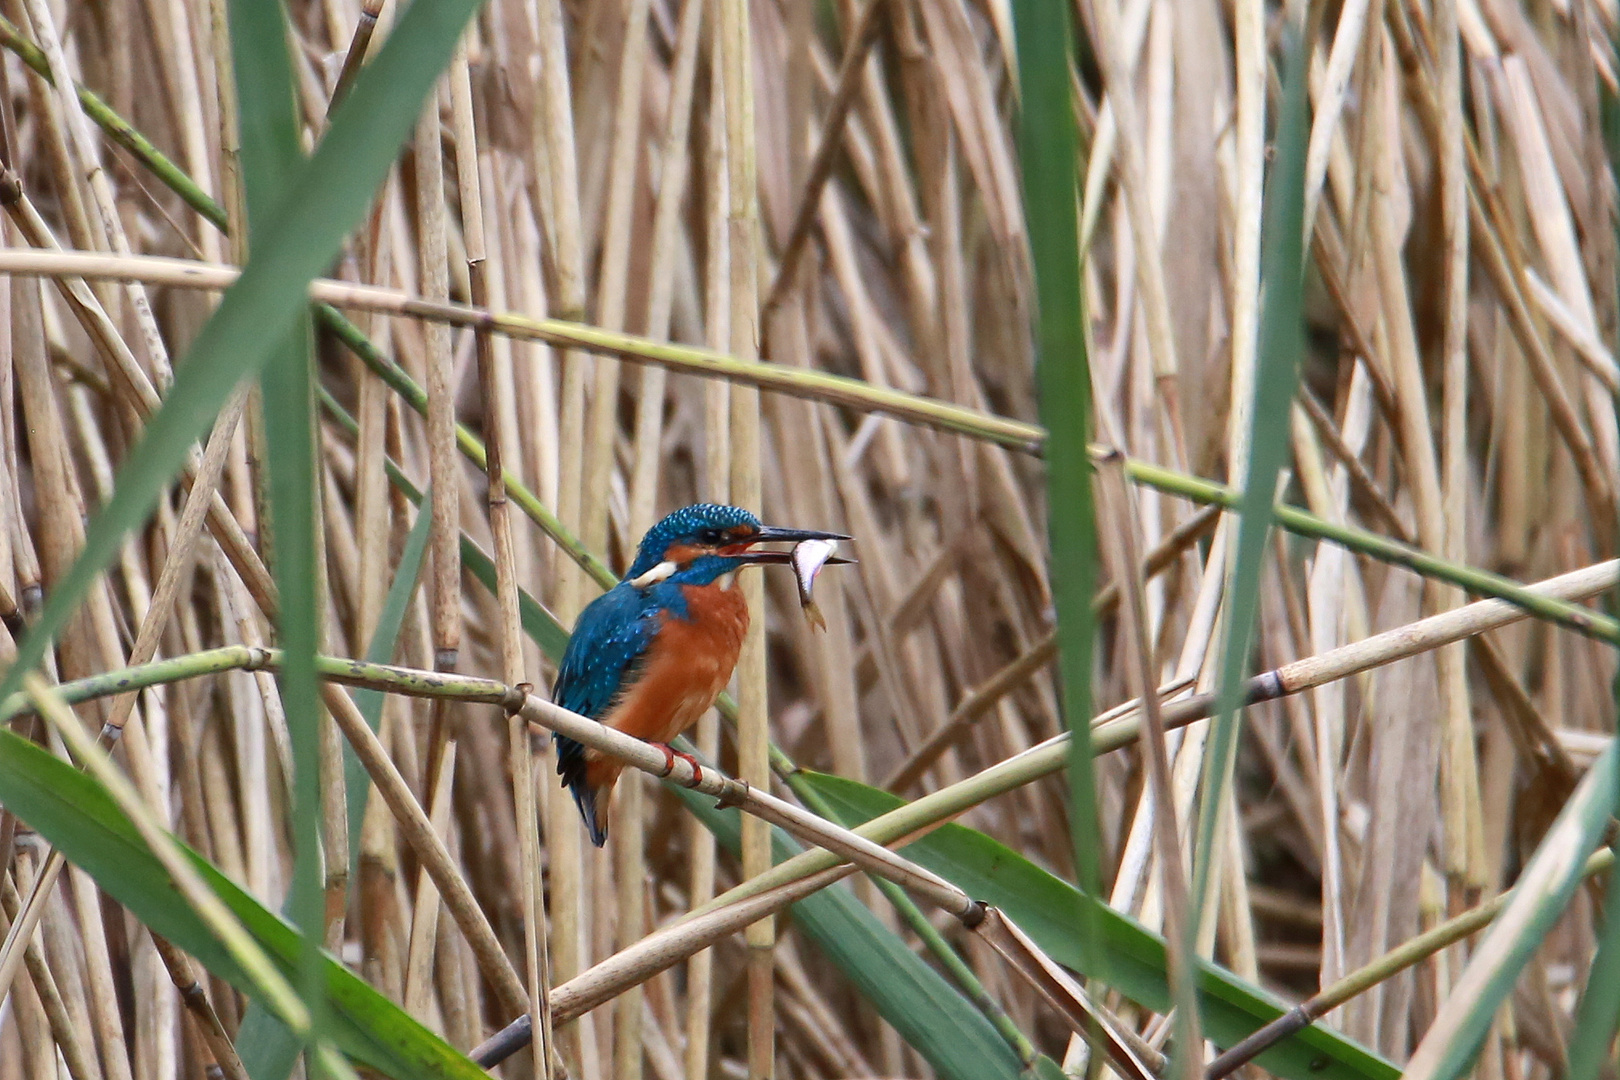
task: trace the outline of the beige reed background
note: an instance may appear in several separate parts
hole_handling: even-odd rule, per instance
[[[1032,269],[1017,159],[1015,26],[1006,0],[489,0],[333,279],[717,349],[1033,423]],[[395,661],[549,687],[554,670],[482,583],[454,570],[458,525],[566,626],[601,585],[519,505],[489,509],[481,467],[448,451],[452,422],[502,438],[505,469],[614,571],[660,514],[696,499],[747,503],[772,522],[848,531],[860,562],[819,579],[828,632],[812,633],[785,572],[763,575],[760,641],[739,670],[740,729],[706,719],[695,739],[730,770],[766,784],[766,734],[794,762],[916,797],[974,775],[1063,731],[1053,676],[1042,462],[1019,449],[882,414],[428,319],[354,310],[359,329],[429,392],[426,416],[322,329],[319,380],[358,428],[324,411],[319,457],[327,654],[364,656],[416,512],[385,475],[385,456],[438,497],[427,580],[406,612]],[[1614,557],[1617,516],[1614,194],[1597,109],[1615,88],[1613,0],[1326,0],[1305,5],[1313,119],[1307,157],[1308,345],[1290,425],[1287,498],[1315,514],[1530,582]],[[1296,1001],[1509,886],[1615,725],[1612,648],[1531,620],[1250,709],[1198,947],[1237,974]],[[0,286],[0,614],[6,651],[73,557],[84,526],[216,297],[121,256],[241,263],[245,251],[22,61],[30,55],[89,87],[235,216],[236,155],[219,3],[5,1],[3,245],[110,257]],[[1097,441],[1179,472],[1240,484],[1258,332],[1261,187],[1277,100],[1282,10],[1258,0],[1090,0],[1074,87],[1086,164],[1081,212]],[[719,851],[674,795],[633,773],[620,783],[607,850],[590,849],[540,740],[533,788],[515,806],[508,755],[528,742],[493,706],[387,697],[379,737],[418,814],[373,795],[364,814],[355,879],[344,880],[341,817],[328,818],[329,948],[458,1048],[471,1049],[522,1009],[525,942],[542,928],[550,982],[558,985],[770,864],[762,829],[745,828],[741,860]],[[724,940],[556,1032],[562,1060],[580,1078],[909,1077],[930,1067],[786,919]],[[177,486],[61,639],[49,675],[60,680],[274,636],[247,555],[275,551],[258,493],[263,437],[257,399],[241,396],[192,472],[218,492],[204,523]],[[45,896],[40,934],[0,1014],[0,1076],[124,1080],[202,1074],[209,1056],[151,935],[72,867]],[[163,686],[140,697],[118,757],[175,833],[272,908],[290,879],[288,730],[272,675],[260,669]],[[1138,694],[1133,657],[1178,693],[1212,689],[1232,528],[1196,503],[1139,487],[1102,502],[1103,567],[1147,560],[1140,628],[1103,607],[1094,697],[1099,713]],[[1253,667],[1265,671],[1464,604],[1460,588],[1280,532],[1262,590]],[[1557,1076],[1593,947],[1595,894],[1582,892],[1526,970],[1474,1068],[1490,1080]],[[1148,760],[1134,745],[1098,758],[1100,848],[1110,904],[1161,930],[1167,909]],[[1399,1064],[1419,1043],[1469,955],[1462,944],[1380,981],[1325,1022]],[[318,139],[359,27],[385,39],[393,4],[292,0],[293,56],[306,143]],[[1072,874],[1067,786],[1059,776],[1029,781],[960,817],[1061,877]],[[976,939],[949,929],[967,964],[1034,1048],[1079,1068],[1086,1056],[1059,1013]],[[1202,721],[1167,735],[1168,777],[1184,859],[1206,742]],[[8,818],[15,839],[3,903],[8,923],[47,859],[40,839]],[[442,837],[453,896],[403,835],[421,819]],[[502,983],[463,933],[475,906],[510,961]],[[1097,988],[1124,1022],[1161,1047],[1169,1025]],[[243,997],[216,979],[204,985],[227,1035],[242,1020]],[[905,941],[919,940],[868,882],[856,892]],[[79,708],[94,727],[130,714],[130,699]]]

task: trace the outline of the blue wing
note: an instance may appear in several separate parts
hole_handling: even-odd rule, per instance
[[[554,702],[568,710],[600,720],[608,713],[617,697],[636,679],[636,668],[656,635],[659,617],[659,603],[628,584],[622,583],[590,603],[579,616],[564,655],[553,691]],[[560,735],[554,735],[558,756],[557,773],[572,791],[594,844],[600,848],[606,841],[605,815],[598,815],[596,797],[587,784],[585,749],[580,743]]]
[[[554,689],[554,701],[566,709],[601,720],[625,685],[632,680],[633,670],[653,640],[657,627],[657,609],[639,590],[622,583],[593,601],[579,616],[563,658]]]

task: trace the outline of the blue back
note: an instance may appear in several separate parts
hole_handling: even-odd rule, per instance
[[[555,703],[575,712],[600,720],[608,711],[619,693],[634,678],[627,678],[656,635],[660,605],[648,594],[653,590],[639,590],[623,582],[589,604],[578,619],[561,663],[554,691]]]
[[[684,619],[690,614],[682,586],[705,586],[738,567],[732,558],[708,555],[693,560],[689,565],[666,580],[641,589],[623,581],[588,605],[578,618],[561,663],[553,694],[557,705],[601,721],[610,710],[617,696],[636,681],[636,669],[656,636],[662,616]]]

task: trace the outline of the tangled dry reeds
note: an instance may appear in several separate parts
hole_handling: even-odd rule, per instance
[[[92,4],[7,0],[0,14],[0,651],[44,656],[0,746],[4,895],[0,966],[0,1075],[104,1080],[284,1074],[304,1038],[311,1068],[464,1076],[470,1051],[543,998],[553,1005],[558,1066],[581,1078],[983,1076],[1083,1068],[1092,1055],[1123,1075],[1201,1071],[1190,1030],[1225,1049],[1278,1013],[1261,988],[1325,1018],[1250,1067],[1283,1076],[1551,1078],[1611,1057],[1604,1019],[1576,1021],[1603,930],[1599,838],[1614,807],[1616,624],[1596,600],[1616,584],[1618,415],[1614,0],[1179,0],[835,0],[445,0],[436,16],[376,0],[301,0],[282,6],[215,0]],[[567,626],[662,512],[695,500],[739,502],[778,520],[850,532],[859,563],[820,580],[817,634],[786,572],[753,579],[757,625],[730,697],[694,739],[728,773],[837,823],[715,787],[747,816],[631,771],[615,797],[609,850],[587,847],[538,725],[573,723],[518,690],[548,688]],[[1293,402],[1258,416],[1250,406],[1287,268],[1261,256],[1266,182],[1291,160],[1303,175],[1303,326]],[[1077,30],[1051,85],[1071,93],[1080,153],[1064,179],[1079,223],[1036,196],[1026,148],[1032,25]],[[1095,815],[1074,804],[1062,701],[1083,701],[1053,631],[1070,584],[1095,580]],[[1090,433],[1042,429],[1055,410],[1038,302],[1053,230],[1080,270],[1068,363],[1091,388]],[[1236,603],[1237,490],[1268,454],[1285,465],[1257,594]],[[1230,759],[1217,750],[1223,628],[1254,610],[1248,705]],[[1095,567],[1047,554],[1088,550],[1048,482],[1096,472]],[[1200,1030],[1171,1024],[1180,942],[1208,959]],[[1290,41],[1303,34],[1311,119],[1294,145],[1280,135]],[[281,906],[358,979],[342,980],[266,915]],[[1076,841],[1100,865],[1103,908],[1074,894]],[[770,821],[879,873],[850,880],[826,852],[798,855]],[[884,843],[928,833],[895,861],[838,828],[889,812],[862,834]],[[70,726],[63,701],[114,756],[114,773]],[[522,1051],[502,1075],[543,1073],[547,1057]],[[314,317],[293,323],[313,276]]]

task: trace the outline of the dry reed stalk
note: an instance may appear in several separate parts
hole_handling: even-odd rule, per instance
[[[728,285],[730,279],[729,210],[729,161],[719,33],[712,29],[718,21],[718,8],[711,0],[687,0],[704,7],[710,32],[704,36],[711,75],[707,89],[708,117],[703,136],[709,168],[701,201],[707,256],[704,268],[704,325],[707,345],[716,349],[729,347],[731,312]],[[714,1012],[713,951],[697,950],[688,961],[684,1065],[686,1080],[705,1080],[709,1075]],[[704,438],[698,492],[702,498],[718,503],[729,503],[731,470],[730,383],[716,381],[703,388]],[[703,824],[693,817],[688,824],[687,835],[691,853],[687,881],[687,902],[695,909],[714,897],[717,868],[717,841]],[[701,718],[693,734],[696,747],[709,760],[718,760],[720,745],[720,720],[712,708]]]
[[[1468,246],[1467,183],[1460,56],[1456,3],[1445,0],[1435,6],[1435,43],[1438,65],[1436,82],[1446,140],[1437,156],[1441,222],[1443,303],[1440,348],[1444,372],[1441,443],[1443,551],[1448,558],[1468,559],[1467,530],[1471,521],[1467,440],[1468,378],[1466,346]],[[1441,780],[1447,826],[1459,842],[1448,847],[1447,868],[1463,889],[1485,885],[1486,857],[1479,766],[1476,755],[1465,650],[1455,646],[1438,653],[1445,720]],[[1443,590],[1439,606],[1453,607],[1462,598],[1458,590]]]
[[[728,219],[730,351],[744,361],[757,360],[760,346],[758,280],[760,234],[756,159],[753,60],[749,5],[738,0],[719,0],[716,27],[725,109],[728,192]],[[764,627],[754,621],[746,634],[737,667],[738,727],[738,771],[740,779],[755,786],[768,786],[770,777]],[[775,1075],[774,963],[771,952],[775,938],[775,922],[768,918],[748,928],[748,1075],[751,1080],[768,1080]],[[730,500],[739,505],[756,508],[761,502],[761,441],[758,391],[734,386],[730,404],[731,453]],[[770,830],[763,822],[745,818],[742,834],[742,873],[746,877],[758,876],[772,866]],[[763,581],[756,575],[738,582],[750,611],[763,609]]]
[[[559,0],[533,0],[526,6],[534,26],[541,75],[533,119],[534,170],[540,182],[542,220],[546,223],[550,249],[548,295],[558,315],[583,316],[586,302],[585,254],[582,250],[579,175],[564,16]],[[583,900],[586,879],[578,829],[571,825],[575,812],[567,793],[549,779],[550,769],[545,769],[548,812],[546,816],[553,903],[552,980],[561,984],[585,969],[588,926]],[[586,360],[576,352],[563,351],[558,410],[558,518],[575,530],[584,519],[581,483],[585,411]],[[554,601],[559,618],[567,625],[581,610],[586,596],[584,578],[565,561],[557,568]],[[571,1027],[560,1033],[559,1051],[566,1061],[579,1063],[582,1050],[580,1031]]]
[[[98,1062],[81,1043],[74,1023],[44,952],[44,946],[29,933],[25,956],[33,993],[49,1027],[49,1039],[41,1042],[53,1042],[61,1054],[69,1075],[75,1080],[90,1080],[101,1075]],[[3,900],[8,932],[21,907],[21,898],[9,878],[4,884]],[[18,857],[18,880],[22,879],[22,860]],[[21,994],[10,999],[15,1002],[21,1000]]]
[[[514,718],[509,720],[508,759],[519,843],[520,894],[525,973],[530,1017],[542,1037],[532,1059],[536,1078],[551,1078],[553,1042],[547,1005],[550,977],[546,936],[547,922],[539,885],[541,869],[533,753],[527,730]],[[500,399],[510,394],[499,382],[493,338],[485,331],[475,337],[480,392],[486,421],[486,506],[495,555],[498,620],[497,635],[503,678],[512,685],[527,684],[518,601],[518,571],[504,476],[505,447],[510,445],[512,426],[505,424]],[[453,62],[450,80],[458,182],[470,297],[477,303],[490,302],[485,234],[484,205],[466,41],[462,43]]]
[[[690,137],[699,48],[703,41],[705,2],[688,0],[681,9],[671,70],[663,140],[657,163],[660,179],[653,217],[647,276],[649,283],[645,332],[656,339],[668,336],[674,302],[679,218],[688,184]],[[662,468],[667,375],[662,369],[643,368],[639,389],[630,480],[628,535],[640,536],[656,521]],[[644,852],[645,785],[639,778],[626,777],[632,784],[617,800],[621,819],[635,817],[633,828],[618,830],[623,857],[615,868],[620,881],[638,885],[649,878]],[[618,1075],[639,1078],[641,1045],[651,1050],[656,1040],[643,1037],[642,1001],[632,993],[617,1006],[622,1018],[616,1029],[615,1070]],[[688,986],[687,1055],[706,1053],[708,1004],[707,981],[695,978]],[[620,890],[619,939],[626,942],[645,933],[649,907],[639,886]],[[713,843],[701,826],[696,826],[689,839],[694,849],[707,848],[708,872],[712,877]],[[715,731],[706,740],[699,734],[700,749],[712,759],[719,753]],[[621,66],[628,67],[633,56],[628,45]],[[666,1071],[678,1076],[678,1067],[671,1059]],[[638,1014],[632,1019],[628,1014],[633,1002]],[[637,40],[637,54],[645,47],[645,41]]]
[[[1111,523],[1115,541],[1105,548],[1113,556],[1112,577],[1121,592],[1121,633],[1134,670],[1144,729],[1142,740],[1154,803],[1153,821],[1164,904],[1169,979],[1178,1008],[1179,1069],[1185,1080],[1195,1080],[1202,1072],[1201,1035],[1197,1009],[1186,1007],[1195,1000],[1192,961],[1187,949],[1193,938],[1188,884],[1171,785],[1169,754],[1156,691],[1158,671],[1148,625],[1143,582],[1139,574],[1137,515],[1123,469],[1122,455],[1104,462],[1099,473],[1099,517]]]
[[[457,377],[453,337],[448,328],[422,328],[421,345],[429,400],[426,421],[426,451],[430,490],[434,493],[427,560],[429,629],[435,668],[449,673],[459,669],[463,632],[462,577],[459,550],[461,507],[461,466],[455,447]],[[448,299],[450,287],[450,226],[444,171],[440,94],[434,91],[417,123],[413,143],[415,267],[418,286],[424,293]],[[425,1016],[439,965],[438,930],[440,898],[431,875],[420,874],[416,882],[405,963],[403,999],[408,1012]],[[435,836],[450,844],[450,817],[457,763],[461,754],[460,717],[450,703],[433,703],[425,759],[424,800]]]
[[[528,1006],[522,980],[514,971],[495,938],[494,932],[429,819],[370,727],[366,724],[350,698],[339,689],[327,687],[322,699],[396,817],[397,826],[420,860],[425,879],[431,879],[472,948],[484,975],[491,983],[504,1010],[526,1013]]]
[[[621,6],[623,20],[601,240],[602,263],[597,280],[595,320],[605,328],[618,330],[626,327],[634,206],[640,172],[643,119],[643,77],[648,58],[649,0],[629,0]],[[620,364],[596,362],[586,423],[579,535],[582,542],[596,551],[607,550],[610,487],[618,438]],[[647,919],[640,882],[645,879],[644,838],[644,784],[631,774],[616,788],[610,811],[616,840],[612,868],[617,899],[615,936],[620,947],[645,934]],[[616,1080],[639,1080],[643,1072],[641,1026],[644,997],[638,986],[616,1001],[613,1014],[611,1075]],[[636,449],[643,455],[655,452],[656,448],[644,443]]]
[[[350,488],[354,538],[360,560],[353,586],[355,596],[351,630],[354,642],[371,642],[377,630],[404,522],[393,516],[384,464],[389,440],[390,394],[356,357],[348,367],[356,390],[359,433]],[[362,951],[362,969],[370,982],[395,1001],[403,997],[403,961],[398,948],[404,905],[395,898],[399,879],[398,841],[386,801],[370,790],[359,832],[357,929]],[[391,173],[356,240],[356,261],[362,280],[388,280],[391,231],[384,227],[385,210],[398,195],[396,176]],[[363,52],[377,14],[369,3],[362,8],[353,43],[334,92],[334,106],[348,74]],[[401,710],[386,701],[378,721],[379,738],[388,745],[403,737]],[[389,328],[376,318],[362,319],[362,325],[375,339],[384,336]]]

